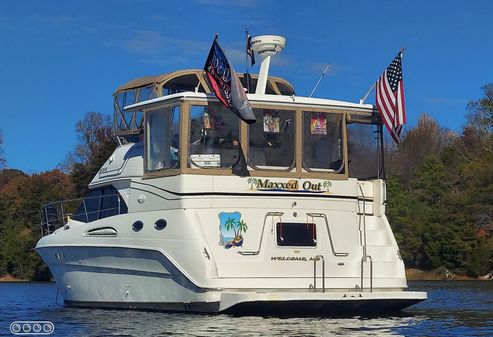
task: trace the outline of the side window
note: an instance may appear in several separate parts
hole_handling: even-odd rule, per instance
[[[278,246],[300,246],[313,247],[317,245],[316,226],[314,223],[276,223],[277,243]]]
[[[112,186],[108,186],[92,190],[91,190],[85,198],[77,210],[72,216],[72,219],[83,222],[91,222],[100,219],[120,214],[124,214],[128,212],[128,209],[126,203],[116,189]]]
[[[348,170],[349,177],[352,177],[362,179],[367,179],[378,176],[378,153],[379,145],[377,141],[376,134],[377,129],[375,125],[367,124],[352,123],[347,125],[348,151],[348,158],[349,166]]]
[[[188,166],[194,168],[230,168],[237,163],[240,157],[239,147],[239,119],[236,115],[219,103],[211,103],[206,106],[192,106],[190,112],[189,162]]]
[[[338,114],[314,112],[303,112],[303,168],[309,171],[338,172],[342,172],[344,162],[343,158],[342,123],[342,119],[343,115]]]
[[[295,111],[264,109],[254,109],[254,113],[256,117],[256,123],[249,125],[249,142],[248,157],[250,165],[255,168],[266,169],[289,169],[295,166]]]
[[[178,105],[173,107],[161,108],[147,112],[147,137],[146,141],[147,145],[147,171],[150,172],[166,169],[179,168],[179,148],[180,126],[180,109]]]
[[[101,189],[94,189],[89,192],[87,196],[83,200],[83,201],[75,213],[72,217],[75,220],[83,222],[91,222],[97,220],[99,216],[99,210],[101,199]]]
[[[99,219],[116,215],[120,214],[127,213],[127,207],[121,196],[120,196],[118,192],[115,188],[111,186],[107,186],[102,189],[101,206],[100,205]]]

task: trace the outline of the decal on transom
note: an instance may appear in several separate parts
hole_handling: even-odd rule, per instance
[[[225,249],[229,249],[233,247],[242,247],[244,240],[242,233],[246,233],[248,227],[245,221],[241,217],[241,212],[220,212],[218,215],[220,223],[219,226],[220,235],[219,240],[219,245],[223,246]]]

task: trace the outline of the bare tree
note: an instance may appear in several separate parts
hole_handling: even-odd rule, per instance
[[[466,128],[471,128],[475,130],[480,138],[484,141],[489,135],[493,130],[493,83],[491,83],[486,85],[481,88],[484,94],[484,97],[475,101],[470,101],[467,107],[468,113],[466,117],[467,123]]]
[[[407,183],[411,178],[412,172],[427,158],[433,157],[437,158],[440,155],[444,148],[450,145],[451,141],[457,137],[453,132],[442,127],[433,119],[424,112],[421,116],[416,126],[408,131],[405,135],[401,143],[397,146],[397,150],[392,151],[387,157],[387,172],[391,175],[399,174]]]
[[[102,114],[98,112],[87,112],[83,119],[77,122],[75,127],[78,142],[75,147],[75,150],[68,154],[63,165],[64,169],[70,171],[76,163],[86,165],[90,163],[99,150],[111,137],[111,120],[110,116]]]

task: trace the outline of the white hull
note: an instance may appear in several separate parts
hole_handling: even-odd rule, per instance
[[[309,289],[209,289],[201,288],[191,282],[187,277],[171,264],[162,252],[144,249],[105,247],[57,247],[37,249],[54,274],[58,284],[63,284],[61,295],[67,305],[77,307],[120,308],[190,312],[219,312],[269,314],[286,314],[295,313],[302,314],[329,313],[334,314],[353,313],[377,313],[394,312],[426,299],[426,293],[418,292],[383,290],[367,291],[332,289],[313,291]],[[311,282],[313,278],[307,277],[305,282]],[[60,255],[62,262],[57,259]],[[329,277],[326,282],[331,282]]]
[[[316,223],[320,227],[317,247],[301,249],[277,247],[273,242],[270,220],[264,216],[270,209],[239,209],[250,224],[257,222],[256,228],[251,225],[243,246],[226,249],[218,244],[218,213],[230,207],[231,199],[203,197],[181,202],[185,204],[224,204],[224,208],[202,208],[147,212],[134,214],[130,213],[96,221],[89,224],[70,221],[68,230],[63,228],[39,241],[37,250],[52,271],[65,303],[71,306],[124,308],[203,312],[269,312],[272,308],[278,312],[327,313],[392,311],[401,309],[425,299],[426,293],[402,291],[407,287],[404,267],[395,250],[383,217],[367,216],[367,239],[371,244],[367,248],[373,259],[370,291],[370,262],[363,263],[363,279],[361,279],[361,260],[362,248],[356,223],[357,212],[349,209],[356,206],[354,201],[336,200],[338,210],[326,211],[328,217],[348,225],[330,227],[334,248],[330,244],[324,223]],[[146,226],[137,234],[131,230],[131,224],[138,219],[150,225],[158,218],[169,219],[165,234],[157,231],[151,226]],[[314,281],[314,258],[317,254],[325,257],[325,292],[322,292],[321,264],[317,262],[316,292],[312,288]],[[117,236],[87,236],[89,230],[111,226],[119,232]],[[262,198],[242,198],[237,204],[262,202]],[[258,254],[241,255],[238,251],[253,251],[258,248],[261,236],[263,241]],[[293,221],[292,209],[275,208],[287,214],[284,219]],[[270,206],[286,204],[286,200],[270,198]],[[347,252],[348,256],[334,256],[333,250]],[[299,214],[309,213],[310,209],[297,208]],[[297,197],[298,203],[303,204],[303,198]]]
[[[408,292],[404,266],[394,235],[385,215],[386,189],[384,180],[359,180],[349,175],[352,169],[363,171],[374,154],[377,158],[380,178],[383,149],[371,144],[374,137],[373,125],[381,125],[378,113],[372,105],[295,96],[290,84],[282,80],[267,79],[266,66],[258,81],[279,94],[248,94],[256,124],[240,123],[235,115],[210,94],[199,90],[204,88],[203,70],[179,72],[156,78],[143,78],[119,88],[115,94],[115,125],[120,144],[89,184],[90,192],[70,218],[65,212],[74,208],[55,203],[42,207],[43,237],[35,247],[52,272],[66,304],[74,306],[128,308],[204,312],[231,312],[276,314],[296,312],[301,314],[394,312],[425,299],[426,293]],[[361,126],[371,133],[367,141],[362,132],[353,126]],[[151,87],[154,94],[141,98]],[[354,143],[348,136],[361,140]]]

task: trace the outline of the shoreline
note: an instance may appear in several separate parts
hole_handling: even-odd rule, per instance
[[[425,271],[411,268],[406,270],[406,279],[409,281],[493,281],[493,278],[488,279],[486,276],[476,278],[463,275],[454,274],[449,272],[445,269],[440,269],[429,271]],[[3,282],[54,282],[54,280],[46,281],[33,281],[26,279],[20,279],[13,276],[9,274],[5,274],[0,276],[0,283]]]

